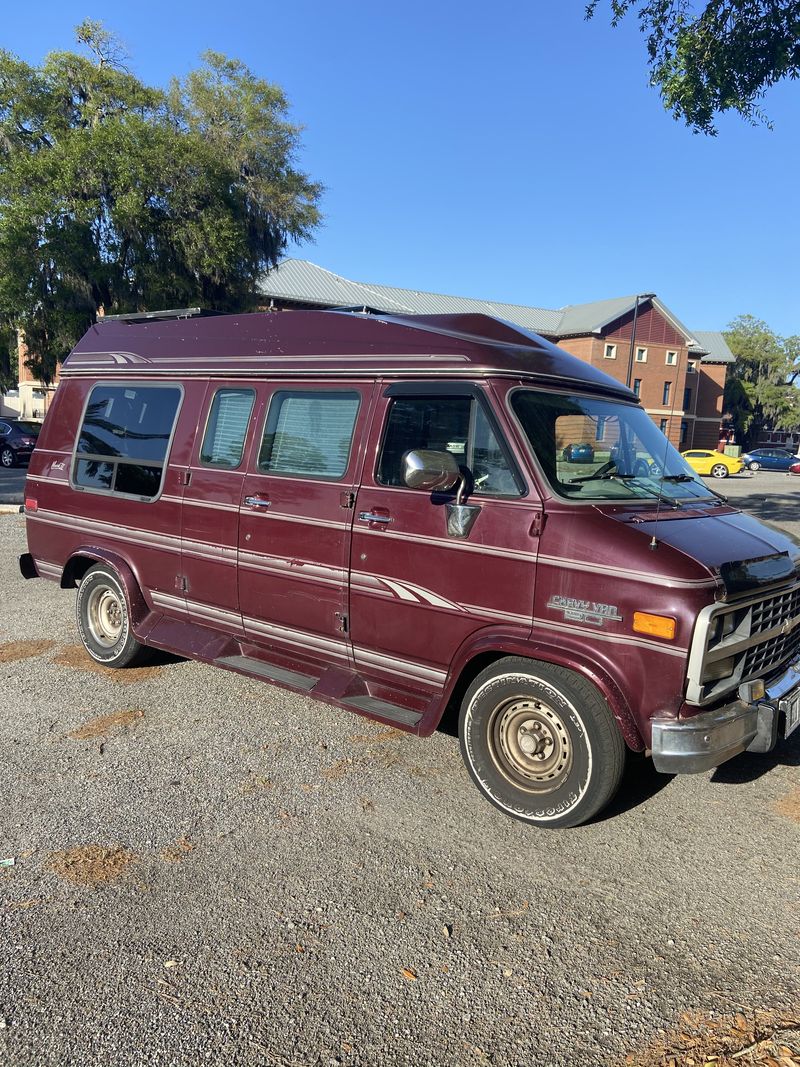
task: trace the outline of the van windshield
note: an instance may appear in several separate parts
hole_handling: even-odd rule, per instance
[[[621,401],[520,389],[512,394],[511,405],[551,486],[559,495],[583,501],[625,501],[637,498],[659,498],[670,504],[698,500],[708,503],[717,499],[652,421],[642,408]]]

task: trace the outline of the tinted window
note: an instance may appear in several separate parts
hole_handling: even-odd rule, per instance
[[[222,388],[215,393],[201,450],[201,464],[231,469],[239,466],[242,457],[246,432],[255,399],[255,392],[250,389],[236,389]]]
[[[360,400],[359,394],[354,392],[281,391],[275,393],[271,401],[259,457],[259,470],[277,473],[309,475],[326,478],[342,477],[347,468],[354,427]]]
[[[75,485],[147,498],[156,496],[160,487],[167,449],[177,413],[181,392],[177,387],[101,385],[92,389],[79,435],[73,474]]]
[[[376,479],[384,485],[403,486],[402,458],[411,449],[425,449],[450,452],[461,467],[467,467],[472,474],[475,494],[488,495],[520,495],[520,487],[504,452],[481,404],[471,396],[401,397],[393,401],[389,413]]]

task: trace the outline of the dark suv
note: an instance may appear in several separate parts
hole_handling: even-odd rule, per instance
[[[0,420],[0,465],[4,468],[10,468],[23,461],[27,463],[33,451],[41,428],[40,424],[26,421],[12,420]]]

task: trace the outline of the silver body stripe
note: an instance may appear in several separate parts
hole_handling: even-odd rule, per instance
[[[615,577],[634,578],[644,583],[668,587],[704,589],[703,588],[715,589],[718,583],[713,577],[702,579],[685,579],[656,575],[650,573],[594,563],[590,561],[580,561],[561,557],[538,555],[537,563],[545,565],[574,570],[595,574],[599,572]]]
[[[676,657],[685,658],[688,652],[686,648],[667,647],[660,644],[626,635],[619,635],[604,633],[565,623],[561,623],[534,617],[534,628],[539,627],[556,631],[579,635],[584,638],[589,637],[593,640],[638,647]]]

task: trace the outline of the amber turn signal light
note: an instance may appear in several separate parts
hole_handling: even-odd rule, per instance
[[[675,618],[635,611],[633,619],[633,631],[670,640],[674,639],[676,631],[676,622]]]

